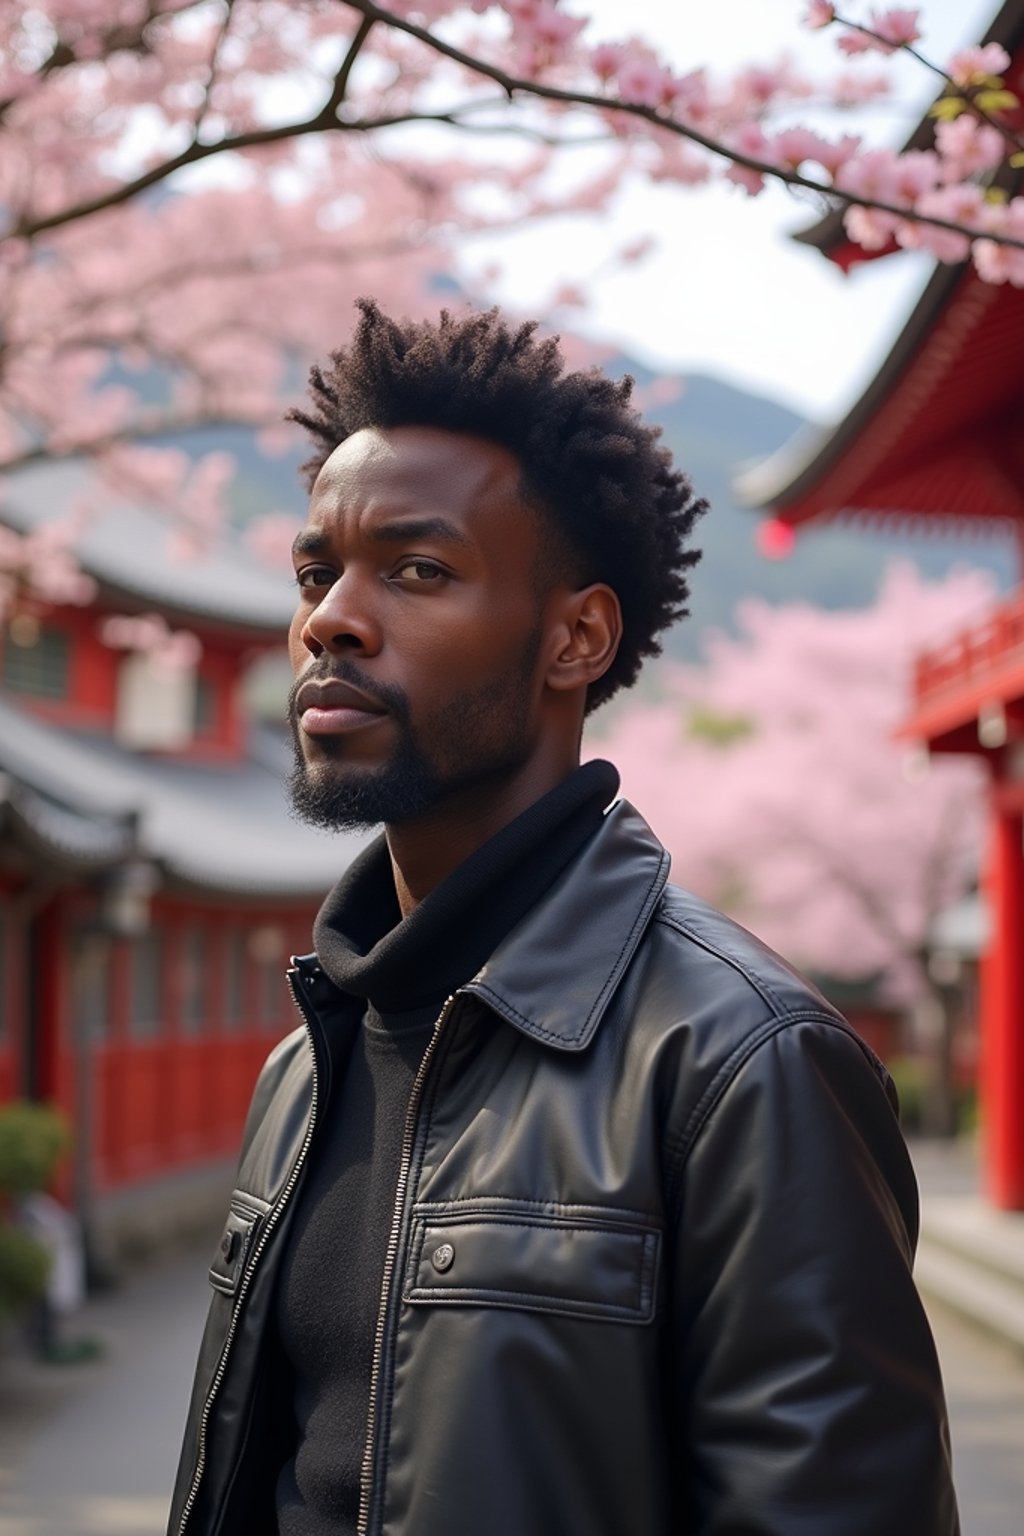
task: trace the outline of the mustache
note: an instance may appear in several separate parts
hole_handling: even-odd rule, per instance
[[[348,684],[381,704],[404,726],[408,725],[410,716],[408,698],[404,691],[396,685],[383,683],[370,678],[350,660],[334,661],[326,656],[320,656],[293,681],[288,694],[288,718],[293,727],[298,724],[297,698],[299,687],[310,681],[321,682],[340,681]]]

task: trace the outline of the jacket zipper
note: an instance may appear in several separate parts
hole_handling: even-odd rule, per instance
[[[378,1393],[388,1306],[394,1274],[409,1179],[418,1110],[426,1077],[442,1031],[455,1001],[453,995],[448,997],[435,1024],[412,1085],[406,1115],[393,1214],[386,1252],[376,1326],[371,1370],[367,1434],[360,1478],[360,1504],[357,1525],[357,1536],[368,1536],[374,1468]]]
[[[314,1037],[310,1021],[299,999],[294,980],[296,970],[293,966],[286,974],[287,983],[308,1038],[312,1060],[312,1085],[310,1113],[303,1142],[284,1189],[270,1215],[241,1280],[234,1308],[216,1372],[205,1402],[199,1425],[197,1459],[189,1494],[183,1509],[177,1536],[183,1536],[197,1497],[206,1461],[206,1438],[209,1420],[215,1398],[225,1374],[229,1353],[234,1340],[243,1303],[259,1260],[268,1240],[296,1186],[310,1146],[318,1107],[318,1071]]]

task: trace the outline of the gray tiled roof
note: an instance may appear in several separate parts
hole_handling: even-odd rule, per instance
[[[0,504],[0,521],[24,534],[64,515],[83,494],[103,498],[104,510],[82,536],[77,552],[82,568],[98,580],[157,609],[255,627],[272,635],[285,633],[295,604],[295,592],[288,562],[278,571],[256,559],[237,535],[227,531],[212,551],[197,560],[174,561],[167,552],[173,525],[169,516],[154,507],[113,498],[100,488],[85,465],[67,462],[34,466],[6,479]]]
[[[131,855],[134,845],[134,823],[130,818],[79,813],[55,802],[5,773],[0,773],[0,834],[10,825],[30,847],[45,849],[57,862],[104,868]]]
[[[0,771],[30,792],[17,800],[19,812],[31,796],[35,833],[61,853],[111,835],[112,820],[138,815],[138,853],[155,860],[173,878],[226,893],[269,898],[319,897],[337,879],[366,841],[366,834],[327,834],[293,821],[289,813],[284,784],[289,756],[286,746],[268,733],[257,734],[248,757],[240,764],[210,764],[150,758],[121,749],[111,739],[45,724],[0,694]]]

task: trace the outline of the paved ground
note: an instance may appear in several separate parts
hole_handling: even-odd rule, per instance
[[[99,1335],[107,1345],[104,1359],[84,1366],[41,1366],[17,1357],[0,1360],[0,1533],[4,1536],[163,1536],[197,1345],[208,1297],[205,1267],[214,1246],[213,1238],[202,1248],[138,1273],[129,1285],[92,1303],[73,1329]]]
[[[117,1294],[95,1300],[77,1327],[102,1335],[108,1347],[104,1360],[84,1366],[44,1367],[13,1355],[0,1359],[0,1536],[163,1536],[167,1502],[206,1299],[205,1247],[140,1273]],[[1020,1536],[1024,1503],[1024,1358],[944,1313],[932,1312],[949,1397],[964,1536]]]

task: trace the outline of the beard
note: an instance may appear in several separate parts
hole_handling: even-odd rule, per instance
[[[332,664],[324,656],[302,675],[301,681],[334,679],[349,682],[387,707],[398,731],[398,742],[387,762],[372,767],[346,762],[344,740],[320,739],[321,748],[331,755],[311,765],[306,759],[296,703],[299,679],[292,685],[287,713],[293,740],[294,761],[288,784],[293,812],[300,819],[319,828],[336,831],[400,824],[423,815],[443,800],[508,777],[523,765],[531,749],[530,716],[531,682],[542,635],[538,623],[523,654],[508,671],[477,690],[456,695],[439,708],[418,731],[413,728],[407,695],[396,686],[370,682],[352,662],[345,660]]]

